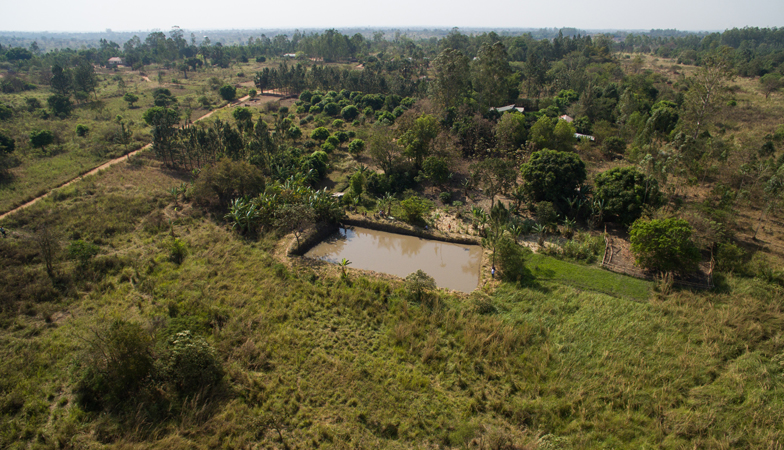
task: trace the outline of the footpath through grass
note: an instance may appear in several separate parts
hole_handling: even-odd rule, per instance
[[[650,295],[651,282],[607,271],[595,266],[589,266],[581,264],[568,262],[544,255],[534,254],[528,258],[528,268],[537,281],[552,282],[571,286],[580,289],[598,292],[613,296],[645,301]]]

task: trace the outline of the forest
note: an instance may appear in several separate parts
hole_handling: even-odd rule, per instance
[[[175,27],[169,33],[64,35],[61,40],[0,36],[0,349],[0,446],[7,448],[409,448],[534,449],[583,448],[776,448],[784,438],[784,109],[784,29],[735,28],[717,34],[670,31],[592,33],[575,29],[389,32],[382,30],[299,30],[270,37],[253,31],[210,33],[216,41]],[[309,246],[338,227],[356,223],[440,241],[471,242],[483,248],[479,284],[471,294],[440,288],[422,270],[402,278],[302,256]]]

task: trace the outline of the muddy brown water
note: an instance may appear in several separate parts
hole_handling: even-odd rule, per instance
[[[482,249],[477,245],[467,245],[444,242],[357,227],[343,228],[308,251],[304,256],[324,260],[334,263],[340,263],[343,258],[351,262],[348,268],[356,268],[391,274],[403,278],[420,269],[432,277],[438,286],[468,293],[474,290],[479,284]]]

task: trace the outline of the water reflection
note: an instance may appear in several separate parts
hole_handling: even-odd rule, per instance
[[[341,229],[339,233],[327,239],[309,251],[306,256],[338,263],[344,258],[352,262],[352,267],[382,272],[404,277],[420,268],[434,278],[438,286],[465,292],[472,292],[478,286],[482,252],[481,247],[474,245],[465,245],[441,242],[357,227]]]

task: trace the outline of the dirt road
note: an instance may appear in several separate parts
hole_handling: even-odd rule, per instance
[[[147,149],[151,148],[152,144],[148,144],[143,147],[126,155],[106,162],[79,176],[51,189],[46,193],[27,202],[7,212],[0,215],[0,221],[6,218],[6,217],[32,205],[49,195],[54,190],[68,186],[75,182],[80,180],[87,176],[93,175],[111,166],[127,159]],[[215,110],[211,111],[195,120],[196,121],[206,119],[220,109],[235,106],[249,99],[249,96],[246,96]]]

